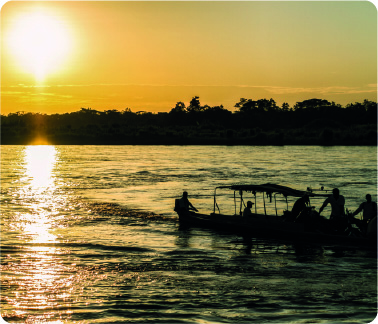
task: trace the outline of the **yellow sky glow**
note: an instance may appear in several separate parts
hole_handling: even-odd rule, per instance
[[[320,98],[342,104],[365,100],[377,100],[377,10],[372,3],[365,1],[293,1],[289,2],[265,1],[203,1],[199,2],[89,1],[82,2],[68,1],[17,1],[6,3],[1,10],[1,114],[19,111],[27,111],[47,113],[64,113],[87,107],[98,110],[131,108],[132,111],[170,111],[178,100],[188,103],[193,96],[199,96],[202,104],[213,106],[222,104],[231,111],[241,97],[254,99],[273,98],[280,105],[284,102],[294,105],[298,101],[313,98]]]

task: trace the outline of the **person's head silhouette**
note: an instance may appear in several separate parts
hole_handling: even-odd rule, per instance
[[[338,198],[340,194],[339,195],[339,190],[340,189],[337,188],[333,189],[333,195],[336,200]]]

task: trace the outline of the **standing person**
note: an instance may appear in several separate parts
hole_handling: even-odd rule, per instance
[[[345,199],[344,196],[340,195],[339,190],[340,189],[337,188],[333,189],[333,194],[326,199],[323,204],[320,208],[319,211],[319,215],[327,205],[330,204],[332,209],[330,219],[336,219],[344,217],[345,213],[344,208],[345,203]]]
[[[372,198],[370,194],[366,194],[366,201],[361,203],[359,207],[353,214],[353,216],[355,216],[362,211],[363,211],[363,222],[366,227],[368,223],[371,219],[372,219],[377,216],[377,203],[373,201],[372,202]]]
[[[192,210],[193,210],[197,212],[199,211],[192,205],[188,199],[188,193],[185,191],[184,190],[182,198],[178,200],[179,208],[179,209],[187,211]]]
[[[339,231],[343,229],[345,225],[345,209],[344,211],[345,200],[344,196],[340,195],[339,190],[338,188],[334,188],[333,191],[332,195],[327,198],[322,205],[319,210],[319,215],[320,215],[324,208],[329,204],[331,204],[331,213],[330,218],[331,224],[334,229]]]

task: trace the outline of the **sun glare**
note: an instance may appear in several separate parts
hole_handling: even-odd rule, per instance
[[[67,29],[61,20],[50,13],[41,11],[36,11],[30,13],[24,14],[17,17],[13,26],[9,32],[7,38],[10,49],[17,65],[20,65],[25,72],[32,73],[38,82],[42,82],[48,74],[55,72],[60,68],[70,52],[72,45],[72,40]]]
[[[27,170],[26,174],[31,180],[31,187],[37,189],[41,187],[45,188],[51,186],[53,182],[52,171],[55,165],[56,159],[56,150],[54,146],[44,145],[39,145],[35,146],[27,146],[26,150],[26,154],[25,158]]]

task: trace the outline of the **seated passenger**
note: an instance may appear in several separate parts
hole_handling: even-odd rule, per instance
[[[199,211],[192,205],[188,199],[188,194],[185,190],[181,199],[179,199],[178,203],[179,207],[178,205],[179,210],[184,211],[188,211],[193,210],[197,212]]]
[[[251,209],[253,205],[254,204],[250,201],[247,202],[247,208],[246,206],[243,212],[243,216],[245,217],[249,217],[253,216]]]
[[[292,214],[291,216],[293,220],[296,220],[301,213],[306,210],[306,206],[307,207],[309,203],[309,199],[308,195],[304,195],[304,196],[300,198],[294,203],[291,213]]]

